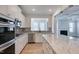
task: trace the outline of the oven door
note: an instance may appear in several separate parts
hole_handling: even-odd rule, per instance
[[[7,48],[15,43],[15,27],[7,26],[2,23],[4,25],[0,25],[0,52],[1,52]],[[10,24],[9,23],[9,25],[10,25]]]
[[[9,27],[0,27],[0,52],[1,52],[9,47],[15,43],[15,32],[14,28],[9,29],[11,28]]]
[[[10,31],[12,32],[6,32],[0,33],[0,45],[5,43],[15,38],[15,36],[14,31]]]

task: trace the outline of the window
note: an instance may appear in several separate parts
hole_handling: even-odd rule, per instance
[[[47,28],[48,21],[48,18],[31,18],[31,30],[34,31],[47,31],[48,26]]]
[[[74,23],[69,23],[69,32],[73,32],[73,29]]]

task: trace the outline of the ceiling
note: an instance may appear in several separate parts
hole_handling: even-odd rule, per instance
[[[20,5],[19,7],[21,8],[23,13],[26,15],[31,14],[35,14],[38,15],[36,14],[43,15],[47,15],[55,13],[55,12],[57,9],[58,8],[59,8],[63,5]],[[32,11],[32,9],[35,9],[35,11]],[[51,9],[51,11],[48,10]]]
[[[75,5],[66,9],[61,13],[58,15],[56,15],[60,18],[73,18],[71,17],[75,18],[73,17],[78,18],[79,18],[79,5]]]
[[[64,10],[62,14],[65,15],[70,15],[75,14],[79,14],[79,5],[73,5],[73,6],[68,8],[65,10]]]
[[[62,12],[55,17],[60,20],[59,21],[61,20],[64,21],[79,21],[79,5],[74,5],[71,7],[69,7]]]

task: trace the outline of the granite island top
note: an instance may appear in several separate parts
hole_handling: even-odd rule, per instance
[[[61,35],[57,36],[53,34],[44,34],[42,35],[45,40],[47,40],[47,41],[57,54],[78,54],[79,52],[79,38],[67,36]]]

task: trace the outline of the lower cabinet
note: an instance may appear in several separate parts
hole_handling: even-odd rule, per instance
[[[28,34],[24,34],[16,38],[15,49],[15,54],[17,54],[21,53],[22,50],[28,42]]]

